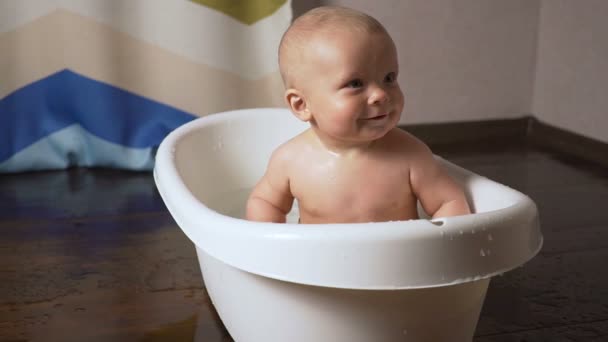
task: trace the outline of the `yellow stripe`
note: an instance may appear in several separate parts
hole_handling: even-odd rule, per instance
[[[275,11],[287,2],[287,0],[234,0],[230,1],[222,0],[190,0],[194,2],[214,9],[232,17],[243,23],[250,25],[273,14]]]

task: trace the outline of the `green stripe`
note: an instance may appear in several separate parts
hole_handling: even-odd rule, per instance
[[[288,1],[286,0],[191,0],[191,1],[214,9],[232,17],[248,25],[252,24],[273,14],[278,9]]]

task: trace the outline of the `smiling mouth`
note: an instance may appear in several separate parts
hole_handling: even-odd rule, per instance
[[[369,118],[364,119],[364,120],[369,121],[374,121],[381,120],[387,117],[389,115],[387,114],[382,114],[384,115],[380,115]]]

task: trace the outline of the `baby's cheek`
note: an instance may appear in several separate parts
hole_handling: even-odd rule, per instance
[[[360,106],[352,101],[339,100],[334,101],[333,106],[334,110],[330,118],[332,126],[337,130],[342,132],[346,132],[351,131],[353,127],[357,125],[357,120],[360,115],[361,106]]]
[[[392,95],[393,101],[401,107],[401,109],[403,109],[405,100],[405,96],[404,95],[398,87],[397,87]]]
[[[335,115],[333,125],[337,128],[343,132],[347,132],[351,130],[357,124],[356,115],[355,115],[350,111],[343,111]]]

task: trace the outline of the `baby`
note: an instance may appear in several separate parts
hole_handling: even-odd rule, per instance
[[[462,190],[437,163],[428,147],[416,138],[397,127],[404,104],[404,96],[398,83],[398,63],[396,47],[384,27],[374,18],[354,10],[340,7],[318,7],[297,18],[283,36],[279,49],[279,62],[281,74],[286,88],[285,99],[293,114],[301,120],[310,123],[310,128],[282,145],[273,152],[264,175],[252,191],[247,204],[247,220],[284,223],[295,199],[299,201],[300,223],[349,223],[417,219],[417,198],[425,211],[434,218],[467,214],[470,210]]]

